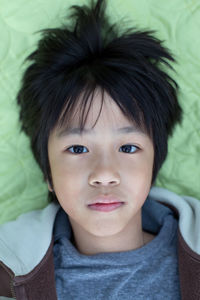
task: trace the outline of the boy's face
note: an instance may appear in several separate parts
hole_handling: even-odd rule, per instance
[[[79,233],[95,237],[110,237],[125,231],[132,226],[139,226],[141,219],[141,209],[148,195],[151,185],[154,156],[154,151],[151,139],[144,133],[137,130],[128,133],[115,131],[119,128],[133,126],[133,125],[122,113],[118,107],[106,92],[104,95],[105,99],[99,119],[90,134],[85,133],[81,136],[77,134],[68,135],[63,129],[56,129],[50,133],[48,147],[48,152],[54,190],[60,204],[68,215],[73,229],[77,237]],[[109,212],[98,211],[90,209],[88,205],[97,197],[103,195],[113,195],[125,203],[116,209]],[[90,129],[96,120],[99,112],[101,101],[100,94],[96,94],[94,101],[90,110],[86,124],[84,129]],[[78,118],[76,114],[71,124],[71,128],[78,128]],[[73,145],[80,145],[79,149],[71,147]],[[75,151],[82,151],[76,154]]]

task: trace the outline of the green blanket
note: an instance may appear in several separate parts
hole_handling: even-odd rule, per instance
[[[43,180],[42,174],[31,153],[28,138],[19,130],[18,109],[16,102],[16,96],[22,73],[26,66],[22,64],[24,58],[34,50],[41,34],[35,32],[43,28],[59,26],[64,20],[68,7],[74,4],[87,3],[89,1],[73,0],[39,0],[35,1],[29,0],[0,0],[0,33],[1,37],[0,50],[0,171],[0,223],[15,219],[19,215],[24,212],[45,207],[47,203],[47,187]],[[183,124],[177,126],[172,137],[169,141],[169,151],[167,159],[159,173],[156,185],[167,188],[179,194],[189,195],[200,199],[200,77],[200,7],[199,0],[108,0],[107,12],[114,22],[123,18],[122,26],[137,26],[142,29],[153,29],[157,31],[156,35],[164,41],[164,45],[173,51],[178,64],[174,66],[177,72],[174,76],[180,87],[179,100],[184,112]]]

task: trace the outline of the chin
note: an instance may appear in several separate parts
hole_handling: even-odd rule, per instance
[[[98,228],[95,230],[90,230],[89,232],[93,235],[97,237],[107,237],[111,236],[116,235],[123,230],[123,226],[122,228],[117,227],[116,229],[116,223],[115,225],[111,227],[111,226],[106,227],[99,229]]]

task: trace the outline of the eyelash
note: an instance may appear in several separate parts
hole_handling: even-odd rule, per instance
[[[136,150],[135,151],[131,153],[127,152],[125,152],[123,153],[133,154],[137,152],[137,151],[141,149],[137,146],[129,144],[126,144],[120,147],[130,146],[136,148]],[[66,149],[66,151],[69,151],[70,148],[79,147],[85,147],[81,145],[72,145],[72,146]],[[79,153],[81,152],[78,153],[72,152],[72,154],[77,154],[75,155],[80,154],[86,153],[87,152],[83,152]],[[121,150],[120,152],[122,152]]]

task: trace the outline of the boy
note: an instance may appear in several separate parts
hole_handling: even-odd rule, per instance
[[[167,140],[177,122],[181,121],[181,109],[177,100],[177,86],[174,80],[161,69],[160,62],[170,67],[168,61],[174,61],[171,55],[150,32],[139,32],[131,28],[119,36],[117,26],[111,26],[105,16],[105,2],[98,0],[95,4],[91,2],[91,8],[74,6],[73,21],[72,28],[48,29],[43,31],[44,35],[38,45],[38,49],[27,58],[33,63],[26,70],[18,96],[22,128],[29,137],[34,155],[41,168],[49,189],[50,204],[46,208],[21,215],[16,221],[6,223],[0,227],[0,296],[21,299],[165,299],[200,299],[199,277],[200,241],[198,234],[199,223],[197,217],[200,212],[199,202],[190,197],[181,197],[162,188],[151,188],[159,170],[167,155]]]

